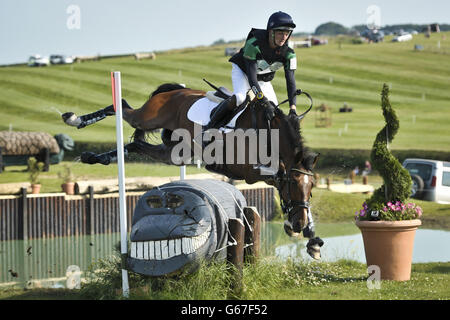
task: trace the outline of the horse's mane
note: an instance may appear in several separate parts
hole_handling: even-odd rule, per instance
[[[160,93],[167,92],[175,90],[184,89],[188,89],[179,84],[175,83],[167,83],[160,85],[155,91],[151,93],[150,98]]]
[[[288,137],[287,135],[288,142],[291,146],[303,155],[303,157],[310,152],[308,148],[304,145],[304,140],[301,134],[300,125],[299,120],[294,116],[285,115],[281,109],[277,108],[275,110],[275,115],[281,122],[281,127],[287,129]]]

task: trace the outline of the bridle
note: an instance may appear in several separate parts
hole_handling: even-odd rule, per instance
[[[295,168],[291,168],[288,173],[279,171],[275,177],[277,189],[279,193],[280,197],[280,203],[283,213],[288,215],[288,221],[291,218],[293,209],[297,207],[305,208],[309,210],[310,208],[310,202],[301,200],[302,201],[296,200],[291,200],[291,191],[290,186],[292,181],[296,181],[291,177],[291,172],[298,172],[302,174],[310,176],[315,176],[312,172]],[[288,194],[288,200],[285,202],[282,196],[282,191],[285,185],[281,182],[287,182]],[[312,194],[309,196],[312,197]]]

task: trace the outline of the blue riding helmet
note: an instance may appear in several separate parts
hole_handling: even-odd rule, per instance
[[[292,31],[296,26],[296,25],[293,21],[292,17],[288,14],[281,11],[280,11],[273,13],[269,18],[267,26],[267,30],[287,30]]]

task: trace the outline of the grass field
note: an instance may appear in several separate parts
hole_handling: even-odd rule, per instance
[[[380,94],[383,82],[391,86],[391,102],[399,117],[401,128],[392,145],[392,149],[406,149],[450,151],[450,138],[448,127],[450,120],[450,32],[432,35],[428,40],[423,34],[415,35],[413,41],[402,43],[391,43],[388,38],[384,43],[354,45],[345,41],[339,44],[339,39],[332,38],[329,45],[296,49],[299,67],[296,73],[297,86],[310,93],[319,107],[323,102],[332,108],[332,126],[328,128],[316,128],[314,111],[302,122],[302,131],[310,148],[370,149],[376,134],[384,124],[380,106]],[[79,142],[115,142],[115,122],[113,117],[83,130],[68,127],[61,121],[59,112],[73,111],[78,114],[88,113],[111,104],[110,71],[117,70],[122,72],[123,97],[135,108],[140,107],[159,84],[167,82],[185,83],[188,87],[206,90],[210,89],[201,79],[205,78],[216,84],[231,88],[231,66],[224,54],[224,46],[169,51],[157,54],[156,60],[135,61],[133,57],[112,58],[94,62],[38,68],[19,66],[0,68],[0,129],[47,131],[53,134],[66,133]],[[284,76],[281,70],[273,82],[279,101],[284,100],[286,95]],[[338,110],[345,102],[354,110],[350,113],[339,113]],[[124,134],[127,138],[132,134],[133,129],[125,123]],[[425,51],[413,51],[414,44],[424,44]],[[298,101],[299,112],[303,103],[307,103],[303,98]],[[440,50],[436,47],[440,40]]]
[[[210,265],[203,265],[196,273],[175,278],[151,278],[133,273],[129,274],[131,300],[216,300],[233,299],[256,300],[448,300],[450,296],[446,285],[450,279],[449,269],[450,263],[427,263],[413,264],[410,281],[399,282],[393,281],[381,281],[379,289],[369,289],[367,282],[367,268],[365,264],[343,260],[331,263],[300,263],[275,261],[262,258],[256,265],[245,265],[243,272],[243,291],[234,296],[229,288],[232,281],[225,263],[214,263]],[[101,269],[79,290],[57,289],[40,289],[26,290],[20,289],[0,290],[0,300],[106,300],[123,299],[121,289],[121,275],[117,257],[98,261],[97,266]]]

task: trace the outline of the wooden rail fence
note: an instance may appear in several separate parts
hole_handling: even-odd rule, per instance
[[[83,235],[100,234],[120,232],[118,194],[94,194],[93,188],[90,188],[88,194],[84,195],[68,196],[63,193],[31,195],[27,193],[24,187],[19,196],[0,196],[0,241],[61,237]],[[246,199],[248,206],[256,207],[260,214],[262,221],[272,220],[274,213],[274,188],[241,189],[241,191]],[[127,192],[126,201],[127,205],[128,233],[131,229],[131,221],[135,205],[140,197],[145,192]]]

